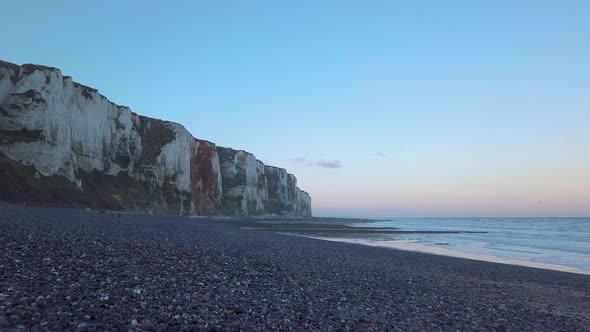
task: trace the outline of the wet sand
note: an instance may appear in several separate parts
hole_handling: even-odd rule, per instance
[[[497,263],[514,265],[531,267],[559,271],[582,274],[590,275],[590,271],[583,270],[578,268],[561,265],[544,263],[513,259],[504,258],[488,255],[463,252],[446,248],[434,247],[421,244],[415,241],[399,240],[392,241],[382,240],[383,241],[375,240],[355,239],[345,238],[327,237],[309,236],[307,237],[323,240],[332,241],[387,248],[410,251],[438,255],[483,261]]]
[[[354,238],[358,237],[374,239],[379,239],[389,235],[402,234],[449,234],[472,233],[485,233],[487,232],[459,231],[435,231],[423,230],[419,231],[409,230],[401,230],[393,228],[381,228],[357,226],[351,226],[352,223],[357,224],[354,219],[344,219],[341,221],[336,218],[330,218],[331,222],[308,223],[310,222],[297,222],[297,220],[286,222],[280,219],[272,221],[243,221],[238,219],[222,222],[228,225],[237,226],[243,229],[251,229],[273,231],[278,233],[319,237],[323,236],[328,237],[339,237]],[[359,222],[368,222],[364,219],[359,219]]]
[[[280,221],[248,222],[237,220],[230,223],[245,229],[267,230],[287,235],[303,236],[315,239],[394,249],[476,260],[498,263],[538,268],[582,274],[590,274],[590,272],[582,269],[560,265],[505,258],[481,254],[467,253],[445,248],[423,245],[415,241],[399,240],[391,240],[391,235],[402,234],[449,234],[472,233],[487,233],[485,232],[461,231],[424,231],[400,230],[393,228],[379,228],[358,226],[352,227],[347,223],[354,223],[354,219],[347,219],[339,223],[337,219],[331,217],[331,222],[320,224],[284,222]]]

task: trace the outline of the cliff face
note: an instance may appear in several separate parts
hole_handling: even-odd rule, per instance
[[[0,173],[0,199],[11,201],[31,201],[42,204],[148,211],[160,213],[209,215],[214,214],[245,215],[272,214],[299,216],[311,216],[311,198],[297,187],[295,176],[287,175],[286,170],[265,165],[248,152],[219,147],[212,143],[195,138],[181,125],[135,114],[128,107],[116,105],[93,89],[74,82],[71,77],[63,76],[59,69],[35,65],[20,66],[0,61]]]

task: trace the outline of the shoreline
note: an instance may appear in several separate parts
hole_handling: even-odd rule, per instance
[[[408,251],[443,256],[495,263],[517,266],[521,266],[572,273],[586,275],[590,275],[590,271],[584,270],[579,268],[562,265],[536,262],[524,260],[504,258],[490,255],[463,252],[455,250],[424,245],[414,240],[380,240],[358,239],[327,237],[310,236],[288,233],[279,233],[282,234],[303,237],[327,241],[355,244],[373,247],[377,247]]]

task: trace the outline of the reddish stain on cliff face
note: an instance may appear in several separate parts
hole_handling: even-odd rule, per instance
[[[218,212],[221,205],[219,194],[218,181],[218,176],[217,172],[214,168],[214,160],[217,156],[216,148],[214,144],[203,140],[194,139],[191,150],[190,167],[190,175],[191,183],[190,185],[195,212],[199,215],[215,214]]]

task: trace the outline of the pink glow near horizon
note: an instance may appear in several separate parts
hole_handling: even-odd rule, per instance
[[[487,175],[469,175],[464,174],[432,176],[424,175],[423,180],[408,179],[404,180],[402,176],[381,175],[377,172],[372,175],[352,181],[339,182],[338,180],[327,182],[310,183],[309,189],[312,193],[314,213],[318,215],[383,216],[590,216],[590,168],[578,161],[572,161],[572,164],[545,169],[508,169],[494,174],[487,170]]]

